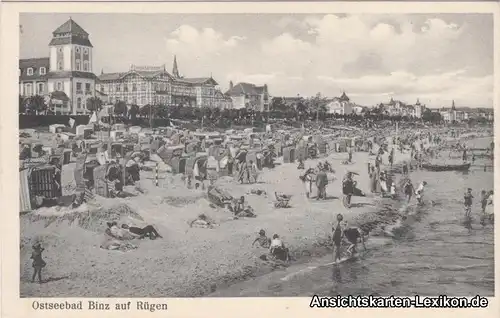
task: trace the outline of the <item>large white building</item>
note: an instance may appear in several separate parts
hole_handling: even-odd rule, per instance
[[[89,34],[71,18],[52,33],[52,39],[49,44],[49,58],[25,59],[19,61],[19,73],[20,95],[27,97],[34,95],[42,95],[46,98],[49,108],[56,112],[64,114],[71,114],[86,113],[86,102],[88,98],[95,96],[95,83],[96,77],[93,72],[93,47],[89,39]]]
[[[351,103],[349,98],[344,91],[343,94],[339,97],[335,97],[326,105],[327,109],[327,113],[331,114],[348,115],[353,113],[353,109],[354,105]]]
[[[457,122],[464,121],[469,119],[469,115],[467,112],[463,111],[456,110],[455,103],[453,99],[451,109],[444,109],[440,111],[440,113],[442,117],[445,122],[451,122],[455,121]]]

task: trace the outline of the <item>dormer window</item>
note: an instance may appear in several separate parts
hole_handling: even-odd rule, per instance
[[[62,53],[63,52],[63,48],[61,47],[59,47],[58,50],[59,53]]]
[[[27,74],[28,76],[32,76],[33,74],[33,68],[28,68],[27,70]]]
[[[40,75],[45,75],[46,73],[46,68],[45,67],[41,67],[40,70]]]
[[[89,54],[89,49],[88,48],[84,48],[84,54],[87,55]]]
[[[78,47],[75,48],[76,53],[80,53],[80,48]]]

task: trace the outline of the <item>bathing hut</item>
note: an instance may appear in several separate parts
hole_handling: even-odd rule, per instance
[[[111,158],[115,158],[118,156],[121,158],[123,158],[124,154],[124,148],[122,143],[118,142],[112,142],[110,146],[110,154]]]
[[[116,141],[120,139],[124,138],[126,132],[123,130],[114,130],[110,132],[110,138],[111,140]]]
[[[103,165],[97,166],[93,169],[94,189],[95,193],[100,196],[104,197],[108,197],[108,189],[106,179],[106,177],[108,169],[108,165]]]
[[[295,154],[296,152],[295,147],[287,147],[283,148],[283,162],[286,163],[294,163],[296,159],[296,155]]]
[[[29,192],[30,200],[32,200],[37,196],[42,196],[49,199],[54,198],[60,197],[62,194],[62,189],[57,185],[61,183],[61,175],[54,165],[42,165],[40,166],[32,167],[27,177],[29,188]]]
[[[64,131],[65,125],[63,124],[54,124],[49,126],[49,132],[54,133],[52,134],[60,133]]]
[[[204,152],[200,152],[202,153],[197,153],[193,156],[189,156],[186,161],[186,169],[185,173],[189,174],[193,174],[194,177],[201,176],[206,176],[206,164],[208,156],[208,153]]]

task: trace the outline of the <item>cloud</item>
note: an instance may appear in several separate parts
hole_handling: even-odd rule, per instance
[[[466,24],[460,25],[437,18],[424,18],[418,23],[410,19],[376,19],[376,15],[352,15],[346,16],[327,15],[320,17],[307,17],[301,20],[283,19],[279,23],[287,28],[287,32],[262,42],[262,53],[265,58],[262,67],[269,71],[283,74],[274,79],[276,87],[283,88],[282,82],[294,76],[303,77],[309,94],[320,91],[327,95],[336,95],[342,88],[368,100],[378,94],[382,95],[394,92],[402,96],[427,98],[437,103],[453,99],[473,104],[481,103],[492,105],[493,79],[491,75],[475,77],[468,75],[468,69],[457,69],[471,63],[460,63],[465,57],[459,53],[463,48],[460,40],[467,28]],[[309,37],[293,36],[293,27],[300,28],[307,33]]]
[[[236,47],[242,41],[247,39],[243,36],[234,35],[226,38],[222,33],[218,32],[212,28],[204,28],[199,30],[196,28],[189,25],[183,25],[171,32],[166,41],[167,50],[178,54],[192,55],[194,53],[199,55],[216,53],[228,48]]]
[[[323,75],[318,75],[317,79],[327,85],[338,87],[349,92],[353,96],[365,97],[376,96],[377,94],[384,95],[384,92],[390,92],[399,98],[412,102],[418,98],[447,105],[453,99],[458,100],[466,104],[475,104],[479,101],[485,104],[492,104],[492,94],[487,94],[493,90],[493,76],[475,77],[467,77],[464,70],[456,70],[456,71],[439,74],[420,76],[404,71],[399,71],[393,72],[388,75],[370,75],[353,78],[340,78]]]

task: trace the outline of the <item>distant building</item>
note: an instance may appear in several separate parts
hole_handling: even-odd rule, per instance
[[[96,77],[92,71],[93,67],[93,47],[89,39],[89,34],[71,18],[53,32],[53,37],[49,44],[49,58],[19,59],[19,74],[20,94],[26,97],[37,95],[43,95],[46,99],[49,108],[57,113],[68,114],[86,113],[86,102],[88,98],[95,96],[95,81]]]
[[[114,104],[119,101],[125,102],[128,105],[137,105],[140,107],[147,105],[186,106],[195,107],[219,107],[216,101],[216,88],[218,84],[212,77],[196,78],[185,78],[179,75],[176,57],[174,56],[172,75],[167,71],[165,65],[157,66],[141,66],[131,65],[130,69],[126,72],[116,73],[106,73],[102,72],[98,79],[98,91],[108,96],[110,103]]]
[[[380,106],[387,115],[392,116],[405,116],[410,117],[421,118],[425,110],[426,106],[420,103],[418,98],[416,104],[413,105],[407,104],[401,101],[392,99],[387,103],[381,103]]]
[[[354,105],[351,103],[349,98],[344,91],[343,94],[339,97],[335,97],[326,105],[327,109],[327,113],[332,114],[348,115],[353,113],[353,109]]]
[[[444,121],[447,122],[451,122],[455,121],[457,122],[464,121],[469,119],[469,113],[464,111],[458,110],[456,109],[454,100],[453,99],[451,109],[449,109],[443,108],[440,112],[441,116],[442,116]]]
[[[226,95],[230,96],[232,100],[233,108],[238,109],[246,108],[255,110],[256,111],[269,111],[270,98],[267,85],[257,86],[254,84],[241,82],[234,86],[231,80],[229,89],[226,93]]]
[[[228,95],[221,92],[218,88],[215,92],[215,104],[217,108],[222,109],[232,109],[233,107],[232,98]]]

